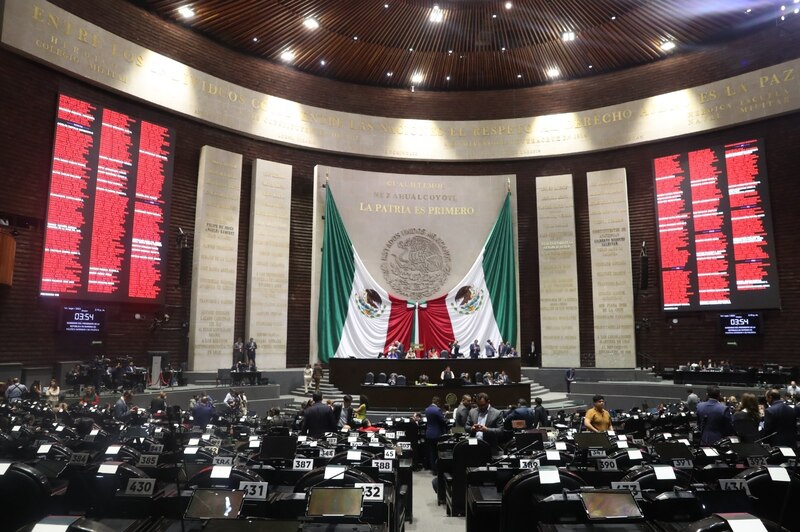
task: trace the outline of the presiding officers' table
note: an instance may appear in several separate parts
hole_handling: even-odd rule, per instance
[[[448,365],[457,378],[461,373],[467,373],[472,381],[476,372],[493,372],[505,371],[512,382],[519,382],[521,375],[521,361],[519,357],[513,358],[484,358],[472,359],[468,358],[444,359],[386,359],[370,358],[366,359],[346,358],[332,358],[329,362],[329,381],[339,389],[350,394],[358,394],[367,372],[372,372],[376,377],[381,371],[387,375],[394,373],[406,376],[407,383],[414,383],[421,374],[428,375],[430,383],[437,384],[441,383],[440,374]],[[527,399],[530,395],[522,395]]]
[[[361,385],[358,394],[369,397],[369,408],[386,408],[423,409],[431,404],[432,396],[438,396],[444,401],[446,396],[450,393],[456,394],[459,402],[462,395],[467,394],[474,395],[481,392],[488,393],[491,404],[496,408],[502,410],[517,402],[519,398],[530,399],[530,383],[517,383],[502,385],[458,385],[452,384],[412,386]]]

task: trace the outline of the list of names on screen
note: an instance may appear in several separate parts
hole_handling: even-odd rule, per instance
[[[779,290],[765,164],[763,140],[748,140],[721,146],[715,146],[657,158],[653,160],[663,310],[668,311],[775,308],[780,306]]]
[[[40,294],[45,296],[75,299],[121,301],[159,301],[163,295],[166,263],[168,209],[173,165],[174,132],[166,127],[112,110],[62,93],[59,98],[53,154]]]

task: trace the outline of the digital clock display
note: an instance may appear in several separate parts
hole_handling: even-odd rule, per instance
[[[76,332],[99,333],[104,332],[106,319],[106,312],[105,308],[91,307],[65,306],[61,308],[60,329],[67,332]]]

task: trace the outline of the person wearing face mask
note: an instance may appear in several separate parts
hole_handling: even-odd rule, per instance
[[[503,431],[503,420],[501,411],[491,406],[488,394],[484,393],[479,393],[476,397],[476,402],[477,408],[472,409],[469,413],[466,424],[465,429],[469,434],[478,438],[486,441],[495,449],[499,447],[499,441]]]

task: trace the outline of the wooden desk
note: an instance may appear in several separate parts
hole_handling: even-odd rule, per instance
[[[506,409],[509,405],[516,404],[519,397],[530,401],[530,383],[517,383],[515,384],[486,386],[464,385],[404,386],[360,385],[358,393],[368,396],[369,408],[423,409],[430,405],[433,396],[438,396],[444,401],[447,394],[454,393],[460,403],[461,395],[468,394],[474,396],[478,393],[483,392],[488,394],[492,405],[499,410]]]

